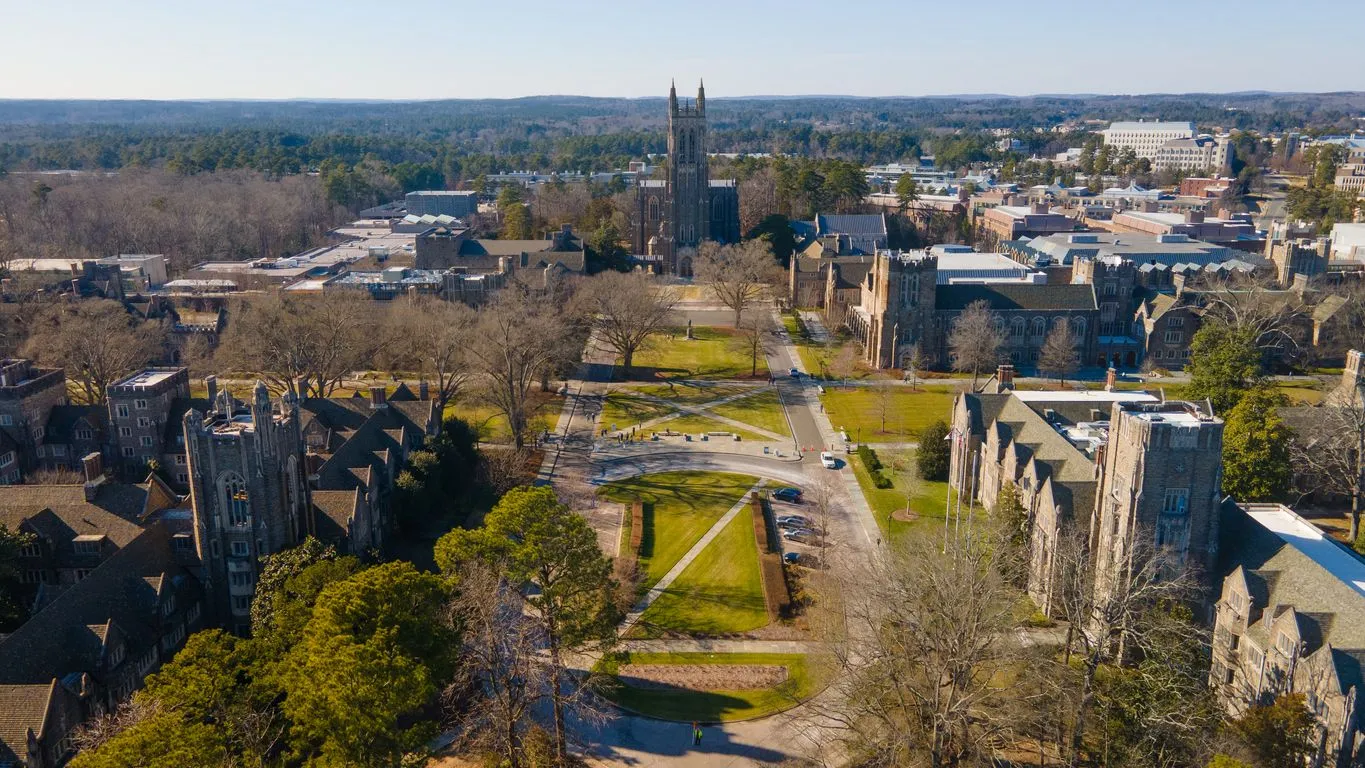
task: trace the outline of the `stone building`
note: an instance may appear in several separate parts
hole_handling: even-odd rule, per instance
[[[1283,693],[1301,693],[1316,722],[1316,750],[1306,764],[1311,768],[1356,766],[1363,756],[1359,706],[1365,657],[1365,562],[1288,508],[1273,504],[1238,504],[1225,503],[1222,580],[1215,609],[1210,683],[1234,716],[1253,703],[1263,702]]]
[[[182,417],[190,474],[190,498],[193,511],[195,544],[201,565],[201,577],[218,623],[244,635],[249,629],[251,600],[263,557],[296,545],[308,532],[310,504],[298,405],[289,394],[274,404],[264,384],[258,382],[247,405],[238,404],[226,389],[217,393],[207,414],[192,410]]]
[[[170,424],[175,401],[190,397],[188,369],[181,367],[154,367],[145,369],[116,381],[107,388],[109,421],[118,446],[116,461],[117,472],[125,481],[146,476],[150,461],[160,462],[183,487],[186,478],[176,477],[186,472],[184,462],[175,457],[183,455],[183,451],[173,452],[168,463],[164,437]],[[172,425],[178,431],[179,423]]]
[[[1121,403],[1112,410],[1103,465],[1103,477],[1090,532],[1090,548],[1094,556],[1096,602],[1102,602],[1120,589],[1121,581],[1132,568],[1132,559],[1159,552],[1166,567],[1191,574],[1203,589],[1216,584],[1222,466],[1223,421],[1200,405],[1187,402]]]
[[[663,180],[644,180],[637,185],[637,210],[632,237],[633,253],[667,273],[690,276],[696,248],[703,241],[734,243],[740,240],[738,190],[735,180],[713,180],[709,177],[707,120],[704,87],[700,84],[694,104],[679,103],[675,87],[671,85],[669,97],[667,178]]]
[[[67,403],[66,378],[63,370],[36,367],[31,361],[23,359],[0,359],[0,483],[17,483],[38,465],[38,448],[44,443],[46,426],[53,408]]]
[[[915,346],[938,368],[949,364],[948,338],[956,318],[974,302],[985,301],[995,317],[996,324],[1006,339],[1005,349],[1011,363],[1020,366],[1036,365],[1048,332],[1059,323],[1069,323],[1078,341],[1078,353],[1082,361],[1094,359],[1098,315],[1094,290],[1091,285],[1053,285],[1012,282],[977,284],[938,284],[939,258],[922,252],[905,254],[884,252],[877,256],[862,285],[860,301],[846,313],[846,324],[863,343],[865,363],[876,368],[898,367]]]

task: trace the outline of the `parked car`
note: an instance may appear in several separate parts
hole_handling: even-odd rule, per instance
[[[830,469],[838,469],[838,461],[832,452],[826,451],[820,453],[820,460],[823,467]]]
[[[794,367],[789,369],[789,376],[792,378],[800,378],[800,371]]]
[[[778,528],[786,530],[807,530],[811,527],[807,520],[787,520],[787,521],[778,521]]]
[[[782,487],[773,492],[772,497],[779,501],[794,503],[800,503],[802,495],[802,491],[796,488],[790,487]]]
[[[784,531],[782,535],[785,539],[795,541],[802,543],[811,543],[815,538],[815,533],[809,529],[799,528],[798,529],[788,530]]]
[[[788,552],[783,555],[783,561],[788,564],[799,564],[801,560],[801,556],[800,553],[794,552]]]
[[[810,519],[802,515],[793,514],[791,515],[785,515],[777,517],[776,521],[780,526],[786,524],[795,524],[801,526],[810,527]]]

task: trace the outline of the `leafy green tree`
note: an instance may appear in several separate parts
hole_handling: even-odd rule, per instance
[[[895,192],[902,213],[921,199],[917,182],[911,174],[906,173],[901,175],[897,180],[895,186]]]
[[[771,214],[762,219],[745,237],[752,239],[760,239],[766,241],[771,247],[774,257],[786,268],[789,264],[796,245],[795,235],[791,228],[790,221],[787,217],[781,214]]]
[[[527,207],[521,203],[516,203],[502,210],[502,226],[499,234],[502,239],[517,240],[529,239],[531,235],[531,220]]]
[[[1203,325],[1191,340],[1190,361],[1187,367],[1191,377],[1188,394],[1193,399],[1208,399],[1218,413],[1229,411],[1238,403],[1245,392],[1261,383],[1263,379],[1261,368],[1262,356],[1257,344],[1255,331],[1249,328],[1241,328],[1222,322],[1210,322]]]
[[[1000,489],[993,514],[1001,528],[1003,540],[1008,550],[1004,565],[1004,570],[1016,586],[1024,586],[1027,580],[1028,560],[1030,544],[1029,537],[1030,528],[1028,511],[1022,501],[1019,489],[1014,483],[1006,481]]]
[[[268,631],[274,620],[273,615],[278,606],[278,601],[283,599],[283,588],[287,581],[311,565],[321,561],[335,559],[337,555],[335,548],[309,536],[299,545],[268,556],[264,559],[257,583],[251,610],[253,636],[258,636]]]
[[[0,523],[0,632],[14,631],[27,615],[19,559],[23,548],[34,540],[32,535],[22,531],[12,531]]]
[[[951,446],[947,438],[950,431],[946,421],[937,420],[924,428],[919,434],[916,458],[921,479],[928,481],[944,481],[948,479]]]
[[[442,572],[457,583],[463,563],[480,562],[497,567],[510,583],[529,586],[524,592],[525,609],[539,624],[547,644],[556,762],[562,764],[567,754],[566,711],[593,681],[568,674],[563,654],[588,648],[603,649],[614,640],[618,614],[612,598],[615,586],[611,576],[611,564],[598,547],[596,535],[585,519],[558,501],[549,487],[523,487],[510,490],[487,515],[483,529],[450,531],[436,543],[435,559]]]
[[[1292,432],[1276,413],[1286,402],[1285,396],[1272,388],[1261,386],[1245,392],[1240,401],[1226,414],[1223,445],[1223,491],[1241,502],[1271,502],[1283,499],[1290,487],[1293,476],[1290,455]]]
[[[162,712],[153,714],[132,727],[118,733],[97,748],[79,753],[68,765],[72,768],[182,768],[186,766],[208,766],[231,765],[230,756],[222,731],[206,723],[186,723],[175,713]]]
[[[1224,754],[1215,754],[1208,764],[1207,768],[1257,768],[1252,764]]]
[[[282,681],[286,696],[282,709],[292,722],[291,751],[298,757],[316,756],[322,764],[352,766],[397,765],[402,754],[416,749],[434,734],[434,726],[421,715],[453,672],[456,637],[442,620],[441,611],[447,593],[439,577],[418,572],[409,562],[393,562],[369,568],[345,580],[331,583],[321,591],[299,643],[289,652]]]
[[[1229,730],[1246,750],[1253,763],[1259,768],[1300,768],[1315,752],[1315,725],[1313,715],[1307,708],[1303,694],[1282,694],[1271,703],[1252,706],[1239,718],[1232,723]]]
[[[603,219],[589,238],[588,249],[589,271],[594,273],[606,270],[623,272],[629,269],[630,264],[628,251],[622,244],[622,236],[620,231],[610,219]]]

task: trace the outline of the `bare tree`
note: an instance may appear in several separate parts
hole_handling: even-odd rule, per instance
[[[592,327],[622,358],[626,379],[630,378],[633,356],[649,337],[666,328],[677,300],[676,295],[644,272],[624,273],[608,271],[586,280],[579,293],[592,317]]]
[[[219,352],[233,370],[258,376],[276,391],[285,391],[300,397],[328,397],[344,379],[358,369],[370,367],[377,352],[388,344],[387,326],[381,322],[380,307],[367,297],[347,295],[320,297],[289,297],[277,294],[253,299],[239,304]]]
[[[32,331],[25,346],[26,354],[44,363],[65,368],[67,375],[78,383],[85,401],[91,404],[103,403],[108,385],[122,376],[146,365],[160,357],[165,337],[164,331],[158,324],[142,321],[130,313],[118,302],[110,300],[90,300],[52,306]]]
[[[1004,341],[1003,333],[997,326],[988,302],[980,300],[971,303],[954,321],[948,339],[948,343],[953,369],[959,372],[971,372],[973,376],[973,389],[975,389],[980,371],[994,366],[998,361]]]
[[[1010,709],[1030,694],[1018,672],[1029,667],[1030,653],[1012,630],[1015,594],[998,572],[996,559],[1001,550],[984,537],[956,539],[943,552],[930,537],[916,537],[882,561],[846,595],[850,640],[834,649],[842,673],[833,685],[836,694],[811,705],[825,722],[832,724],[851,753],[864,756],[866,765],[903,765],[948,766],[985,763],[1011,736],[1014,718]]]
[[[887,434],[887,421],[893,410],[895,402],[895,390],[893,385],[881,384],[874,387],[875,397],[875,406],[880,422],[879,434]]]
[[[1360,522],[1365,499],[1365,404],[1358,398],[1339,397],[1320,407],[1292,409],[1295,435],[1290,444],[1290,452],[1297,490],[1305,494],[1313,493],[1348,498],[1350,502],[1350,539],[1354,546],[1360,535]]]
[[[695,270],[698,279],[708,284],[712,293],[721,304],[733,311],[735,328],[739,327],[744,312],[767,293],[770,287],[780,281],[781,276],[769,244],[760,240],[751,240],[739,244],[721,245],[709,241],[701,244],[696,255]]]
[[[739,332],[737,339],[742,348],[751,357],[751,376],[757,376],[757,362],[765,353],[765,342],[776,327],[770,315],[763,312],[752,313],[738,326]]]
[[[468,746],[498,754],[510,768],[519,768],[527,763],[523,742],[527,731],[535,723],[536,705],[546,697],[551,678],[550,671],[539,655],[545,639],[538,625],[523,613],[521,602],[492,566],[471,562],[460,573],[457,595],[448,607],[450,622],[462,628],[461,664],[456,678],[449,686],[444,697],[464,731]]]
[[[394,342],[403,350],[399,359],[424,375],[433,377],[435,386],[434,398],[440,411],[460,396],[472,375],[467,362],[467,350],[472,329],[477,319],[475,311],[465,304],[422,297],[395,308],[392,319],[395,323]]]
[[[1307,325],[1303,320],[1308,310],[1302,294],[1292,290],[1275,290],[1272,278],[1235,272],[1202,288],[1198,295],[1213,320],[1223,322],[1235,328],[1247,330],[1253,334],[1257,345],[1264,353],[1291,359],[1307,347],[1310,341],[1305,335]]]
[[[903,351],[901,364],[911,383],[911,391],[918,390],[918,373],[928,367],[929,363],[928,357],[924,352],[920,343],[914,343],[907,351]]]
[[[765,166],[739,182],[740,225],[742,234],[750,232],[768,216],[779,212],[779,200],[777,192],[777,173],[770,167]]]
[[[857,370],[857,353],[855,347],[850,344],[842,344],[837,349],[828,363],[829,372],[845,385]]]
[[[532,409],[530,397],[532,387],[562,354],[566,332],[565,324],[553,307],[515,288],[508,288],[479,313],[478,322],[474,325],[467,352],[472,366],[485,379],[481,397],[506,418],[517,450],[524,448]]]
[[[1059,318],[1049,333],[1041,350],[1038,369],[1058,379],[1059,385],[1064,385],[1065,379],[1079,368],[1078,338],[1072,330],[1071,324],[1064,318]]]

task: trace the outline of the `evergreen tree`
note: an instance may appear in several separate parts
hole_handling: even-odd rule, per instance
[[[1208,399],[1218,413],[1229,411],[1238,403],[1245,392],[1259,385],[1263,378],[1261,371],[1261,353],[1256,343],[1255,330],[1242,328],[1215,321],[1204,324],[1191,340],[1190,360],[1187,369],[1191,377],[1187,396],[1193,399]]]
[[[1288,491],[1292,480],[1290,457],[1291,430],[1278,416],[1277,409],[1287,403],[1284,395],[1265,385],[1246,392],[1239,403],[1226,413],[1223,446],[1223,491],[1239,501],[1248,502],[1271,502],[1281,500]]]
[[[946,439],[950,431],[946,421],[938,420],[923,428],[918,437],[917,461],[920,478],[924,480],[941,482],[948,479],[951,447],[950,442]]]

